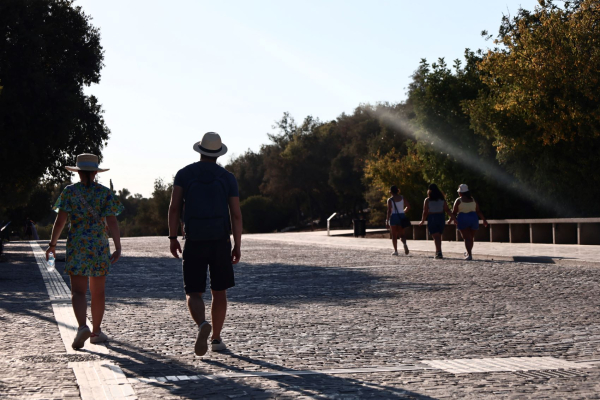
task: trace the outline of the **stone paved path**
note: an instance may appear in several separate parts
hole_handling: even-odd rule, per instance
[[[72,372],[68,367],[68,362],[82,360],[90,356],[67,355],[58,330],[48,295],[28,242],[5,245],[5,257],[9,262],[0,262],[0,398],[47,399],[79,398],[79,391]]]
[[[518,261],[552,263],[566,265],[575,265],[600,263],[600,245],[545,244],[515,243],[507,243],[476,241],[473,251],[473,256],[478,260]],[[352,238],[352,230],[331,230],[331,237],[324,231],[257,234],[246,236],[257,239],[287,243],[327,245],[346,248],[363,248],[387,250],[392,250],[391,240],[379,238]],[[412,252],[416,254],[433,256],[435,251],[434,242],[430,240],[408,240],[408,244]],[[465,250],[463,241],[443,241],[442,249],[446,258],[462,258]],[[382,233],[380,229],[368,231]]]
[[[242,261],[236,268],[237,287],[230,291],[230,307],[224,335],[230,351],[200,358],[193,355],[194,326],[185,306],[179,262],[170,257],[165,238],[124,238],[124,257],[115,266],[107,284],[107,311],[103,327],[112,339],[108,355],[66,354],[41,276],[28,243],[8,244],[6,260],[0,266],[0,398],[55,398],[80,397],[70,362],[105,360],[121,367],[140,400],[160,398],[407,398],[411,399],[450,398],[554,398],[559,399],[600,398],[600,268],[592,265],[560,265],[486,261],[434,260],[421,256],[391,258],[386,250],[367,248],[339,248],[329,245],[283,243],[248,237],[244,241]],[[548,357],[589,366],[581,369],[456,373],[426,367],[435,360],[504,358]],[[226,377],[222,375],[244,372],[272,372],[264,376]],[[341,368],[378,368],[372,372],[338,373]],[[309,370],[339,370],[335,373],[301,374]],[[64,248],[58,248],[58,259],[64,254]]]

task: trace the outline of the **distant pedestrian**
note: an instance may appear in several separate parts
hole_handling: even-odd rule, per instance
[[[72,345],[73,349],[81,349],[89,337],[91,343],[100,343],[108,340],[107,335],[100,330],[105,308],[105,282],[111,266],[121,257],[120,234],[116,217],[124,208],[111,190],[95,182],[96,173],[109,170],[98,168],[98,156],[91,154],[82,154],[77,156],[76,166],[67,166],[66,170],[79,173],[80,182],[67,186],[62,192],[53,207],[58,214],[53,227],[51,238],[46,254],[46,261],[52,251],[55,255],[57,242],[69,217],[70,223],[67,239],[65,272],[70,275],[73,308],[79,327]],[[86,325],[87,311],[86,293],[88,289],[88,279],[91,298],[92,330]],[[111,256],[107,231],[110,231],[116,249]]]
[[[459,196],[454,203],[453,214],[456,215],[456,223],[461,234],[464,240],[466,251],[464,254],[465,260],[472,260],[472,251],[474,240],[475,231],[479,229],[479,217],[486,228],[488,225],[487,221],[481,212],[477,202],[472,196],[467,185],[462,183],[457,190]]]
[[[409,249],[406,242],[405,228],[411,225],[411,224],[405,214],[410,209],[410,205],[406,199],[401,195],[398,187],[394,185],[390,189],[390,194],[392,195],[387,201],[387,213],[386,224],[391,233],[394,250],[392,254],[394,256],[398,256],[397,243],[398,237],[402,242],[404,247],[404,251],[407,256],[409,253]]]
[[[436,184],[430,184],[427,193],[427,197],[424,201],[422,219],[419,225],[423,225],[427,219],[427,227],[430,235],[433,237],[436,250],[434,259],[442,259],[443,257],[441,246],[442,240],[442,235],[446,224],[445,215],[447,213],[450,217],[450,221],[454,220],[455,216],[447,205],[445,196],[441,191]]]
[[[189,165],[178,171],[175,177],[168,217],[169,227],[170,251],[176,259],[182,251],[177,236],[182,210],[184,223],[185,243],[182,255],[183,261],[183,278],[188,307],[192,317],[198,326],[195,345],[195,354],[199,356],[206,354],[208,347],[207,342],[212,329],[211,347],[212,351],[221,351],[227,349],[220,335],[226,318],[227,303],[227,290],[235,285],[233,265],[239,262],[241,255],[242,219],[237,182],[234,175],[216,163],[218,157],[227,153],[227,147],[222,143],[219,135],[213,132],[208,132],[193,146],[194,150],[201,154],[200,161]],[[212,326],[205,320],[205,305],[202,297],[206,289],[207,267],[210,273],[210,287],[212,296],[211,317]],[[229,229],[233,229],[234,245],[232,250]]]
[[[28,216],[25,220],[25,236],[27,239],[28,240],[32,240],[33,236],[33,228],[32,230],[33,224],[33,220],[32,222]]]

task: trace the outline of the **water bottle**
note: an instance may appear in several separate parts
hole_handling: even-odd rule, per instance
[[[55,265],[55,258],[53,252],[50,252],[48,260],[48,270],[51,271],[54,269]]]

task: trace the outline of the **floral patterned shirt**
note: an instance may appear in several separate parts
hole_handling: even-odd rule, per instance
[[[110,250],[108,242],[108,232],[104,217],[118,215],[123,211],[124,207],[110,189],[97,183],[92,183],[88,188],[80,183],[67,186],[61,193],[54,206],[56,213],[60,210],[69,214],[70,224],[67,239],[67,248],[65,272],[71,275],[96,276],[108,275],[110,268]],[[81,203],[79,194],[95,211],[102,219],[97,219],[90,211],[87,205]]]

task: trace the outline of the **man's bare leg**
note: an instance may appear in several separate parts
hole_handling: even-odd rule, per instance
[[[221,333],[224,323],[226,317],[227,307],[227,299],[226,290],[219,291],[211,290],[212,295],[211,316],[211,321],[213,326],[213,330],[212,339],[221,339]]]
[[[202,297],[203,293],[198,292],[196,293],[190,293],[186,294],[187,300],[187,305],[191,315],[193,319],[197,325],[201,325],[205,320],[205,305]]]
[[[203,356],[208,351],[208,345],[207,341],[211,331],[211,326],[205,319],[205,305],[202,297],[202,293],[198,292],[196,293],[190,293],[186,294],[188,308],[192,317],[198,326],[199,328],[194,349],[196,355]]]

